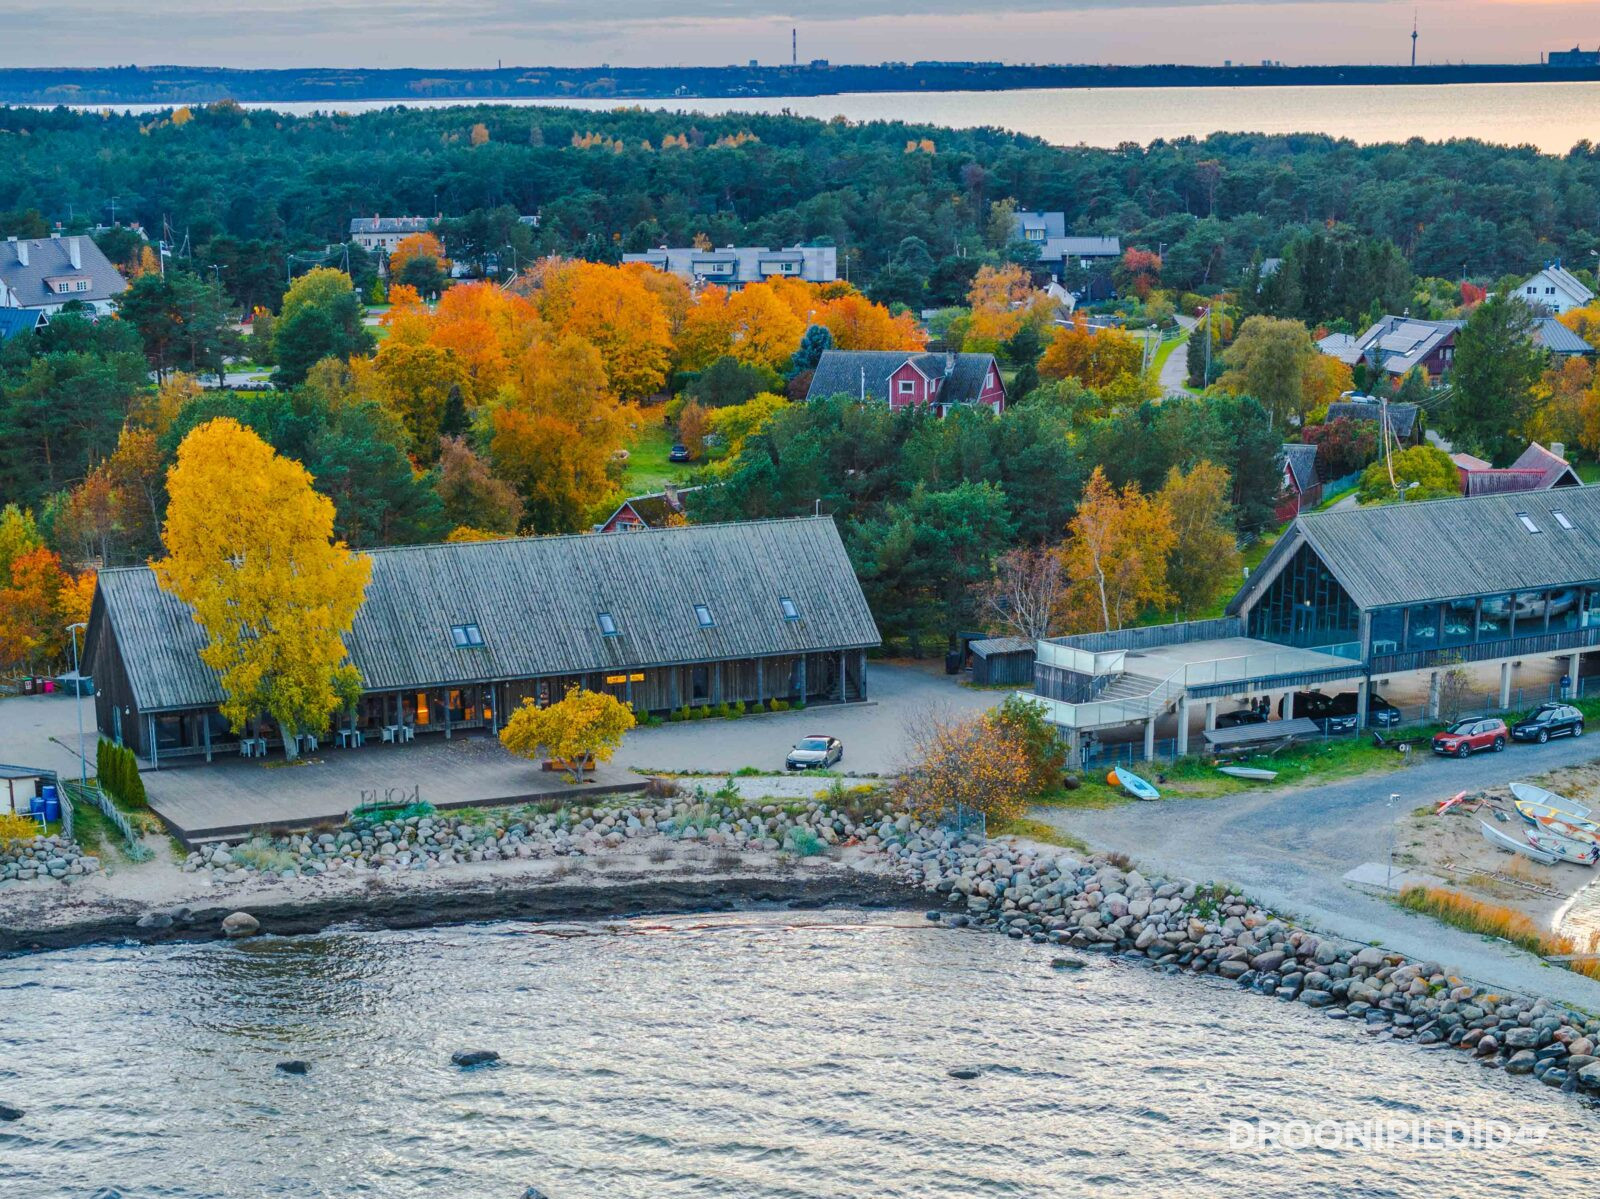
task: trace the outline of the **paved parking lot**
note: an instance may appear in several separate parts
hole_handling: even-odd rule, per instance
[[[868,662],[868,704],[819,706],[803,711],[724,720],[718,719],[641,729],[628,736],[614,763],[640,770],[732,772],[749,765],[763,770],[782,769],[787,751],[799,738],[811,732],[835,735],[845,743],[845,756],[841,769],[851,774],[892,773],[900,766],[907,748],[906,722],[940,709],[955,714],[974,713],[1000,704],[1009,692],[966,688],[942,673],[941,663]]]

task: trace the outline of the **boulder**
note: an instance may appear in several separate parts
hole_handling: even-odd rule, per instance
[[[1534,1067],[1535,1057],[1531,1050],[1522,1049],[1511,1057],[1506,1063],[1504,1068],[1508,1074],[1521,1075],[1532,1074]]]
[[[963,1080],[972,1080],[980,1077],[980,1071],[972,1068],[952,1068],[947,1071],[948,1076],[954,1079]]]
[[[0,1121],[13,1122],[22,1119],[25,1113],[22,1109],[17,1108],[1,1103],[0,1104]]]
[[[487,1050],[473,1050],[471,1051],[457,1051],[452,1054],[451,1059],[452,1064],[464,1068],[470,1068],[499,1062],[500,1056],[497,1051]]]
[[[278,1062],[276,1066],[276,1070],[283,1073],[293,1075],[306,1075],[310,1066],[306,1061],[297,1059]]]
[[[259,921],[249,913],[240,911],[231,914],[222,921],[221,930],[228,939],[239,939],[256,935],[260,930]]]

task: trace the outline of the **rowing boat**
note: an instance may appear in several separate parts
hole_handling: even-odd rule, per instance
[[[1519,854],[1544,865],[1554,865],[1558,860],[1556,855],[1532,845],[1524,843],[1499,831],[1481,820],[1480,827],[1485,841],[1492,847],[1504,852]]]
[[[1278,776],[1276,771],[1259,768],[1235,766],[1220,766],[1216,768],[1221,773],[1236,778],[1257,781],[1272,781]]]
[[[1600,827],[1586,820],[1582,820],[1563,810],[1545,804],[1516,800],[1514,805],[1519,814],[1532,826],[1544,828],[1560,836],[1586,843],[1600,845]]]
[[[1591,866],[1600,860],[1600,845],[1576,841],[1536,826],[1524,829],[1528,841],[1531,845],[1564,861]]]
[[[1536,804],[1542,804],[1565,812],[1581,821],[1592,821],[1595,815],[1590,808],[1574,800],[1528,783],[1514,782],[1509,788],[1516,800]]]
[[[1119,784],[1129,793],[1139,800],[1156,800],[1160,798],[1160,794],[1155,787],[1127,769],[1119,767],[1116,772]]]

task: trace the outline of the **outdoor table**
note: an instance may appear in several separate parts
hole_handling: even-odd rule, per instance
[[[319,738],[314,734],[306,733],[300,735],[298,739],[299,748],[303,752],[313,752],[319,749]]]
[[[342,728],[337,731],[337,736],[339,743],[342,747],[353,748],[360,747],[364,741],[363,735],[360,730],[349,728]]]
[[[385,725],[382,729],[382,741],[388,743],[398,742],[400,726],[392,725]]]
[[[410,742],[414,740],[415,728],[412,724],[406,724],[401,727],[401,734],[403,741]]]

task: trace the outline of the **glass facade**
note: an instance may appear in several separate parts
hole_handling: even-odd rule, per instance
[[[1359,611],[1340,585],[1309,546],[1302,545],[1266,590],[1261,601],[1249,613],[1249,635],[1264,640],[1306,648],[1340,644],[1356,640],[1359,635]]]
[[[1557,634],[1600,625],[1600,587],[1568,587],[1555,589],[1459,598],[1443,603],[1374,609],[1371,614],[1371,651],[1372,655],[1486,644],[1516,638]]]

